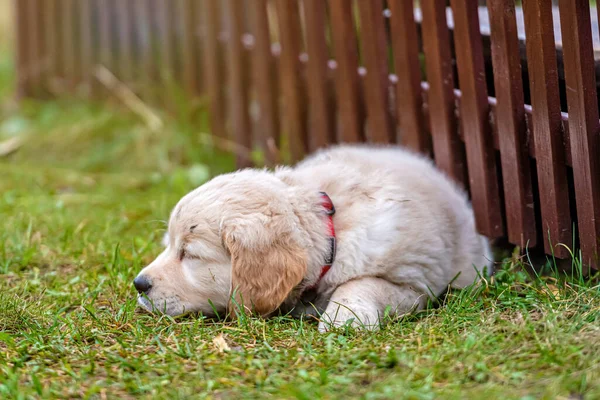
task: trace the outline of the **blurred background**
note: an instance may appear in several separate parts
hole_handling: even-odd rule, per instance
[[[98,33],[100,2],[88,2],[91,20],[78,23],[85,2],[0,0],[0,162],[15,164],[64,166],[75,170],[92,172],[125,171],[159,179],[172,174],[185,187],[201,183],[211,175],[233,169],[232,157],[214,148],[208,133],[206,98],[186,96],[180,85],[175,85],[168,71],[161,75],[165,86],[156,84],[159,75],[143,82],[145,88],[162,101],[154,101],[151,106],[137,96],[139,89],[131,81],[142,73],[138,65],[131,65],[128,85],[122,84],[123,74],[113,69],[124,54],[124,48],[100,48]],[[109,46],[118,46],[118,2],[101,9],[112,13],[108,28]],[[99,58],[84,65],[83,32],[87,26],[91,35],[88,50],[109,57],[102,69],[96,67],[102,63]],[[141,43],[127,51],[139,51]],[[128,18],[134,19],[134,14],[127,14]]]

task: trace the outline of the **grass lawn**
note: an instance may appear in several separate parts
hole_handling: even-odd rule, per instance
[[[232,159],[199,142],[197,130],[185,118],[174,120],[164,117],[165,127],[159,135],[146,127],[136,116],[121,108],[75,101],[62,101],[43,104],[27,102],[18,107],[9,97],[12,76],[10,55],[0,50],[0,116],[0,143],[16,135],[25,139],[19,151],[0,158],[0,398],[248,398],[482,399],[557,398],[567,399],[600,398],[600,288],[596,280],[583,280],[579,276],[532,278],[522,271],[522,261],[513,256],[505,259],[498,274],[480,290],[449,293],[442,305],[394,323],[375,334],[343,330],[320,335],[313,323],[284,318],[243,320],[233,323],[214,323],[195,317],[177,319],[155,318],[137,310],[132,280],[138,271],[159,253],[161,236],[171,207],[185,193],[211,176],[232,169]]]

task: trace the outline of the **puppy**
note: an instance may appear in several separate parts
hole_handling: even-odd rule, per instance
[[[234,314],[247,309],[266,317],[280,310],[301,314],[307,306],[301,299],[310,296],[311,304],[319,313],[319,331],[349,323],[360,328],[378,328],[384,315],[393,317],[424,308],[428,298],[438,296],[449,287],[463,288],[479,280],[482,274],[492,274],[492,261],[488,240],[477,233],[472,210],[465,194],[427,159],[397,147],[350,146],[342,145],[318,152],[294,167],[279,167],[275,171],[248,169],[216,177],[183,197],[173,210],[169,222],[165,250],[137,276],[134,283],[139,293],[138,303],[147,310],[156,310],[173,316],[191,312],[213,315]]]

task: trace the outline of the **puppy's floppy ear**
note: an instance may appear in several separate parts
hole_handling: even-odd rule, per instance
[[[252,214],[231,221],[224,227],[223,234],[224,243],[231,255],[232,265],[232,283],[235,295],[234,299],[238,306],[243,305],[245,310],[252,310],[264,316],[276,310],[283,302],[295,286],[299,284],[305,275],[307,267],[306,262],[306,252],[294,237],[293,227],[291,222],[284,215],[268,216],[261,214]]]

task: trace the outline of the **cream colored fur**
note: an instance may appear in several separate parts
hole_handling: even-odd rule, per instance
[[[140,273],[150,279],[152,287],[146,296],[139,296],[139,303],[148,310],[154,308],[171,315],[193,312],[215,313],[240,312],[240,305],[266,316],[278,309],[300,311],[306,306],[299,301],[302,293],[317,282],[328,247],[326,221],[319,192],[324,191],[330,196],[336,208],[334,222],[337,235],[337,254],[332,268],[319,283],[313,303],[321,313],[319,329],[323,331],[352,319],[355,326],[373,328],[378,326],[384,313],[393,316],[424,308],[427,298],[440,295],[450,285],[459,289],[476,282],[485,268],[488,274],[492,272],[492,261],[487,239],[476,232],[473,213],[465,194],[424,158],[397,147],[351,146],[345,145],[318,152],[293,168],[281,167],[274,171],[248,169],[217,177],[183,197],[171,213],[165,251]]]

